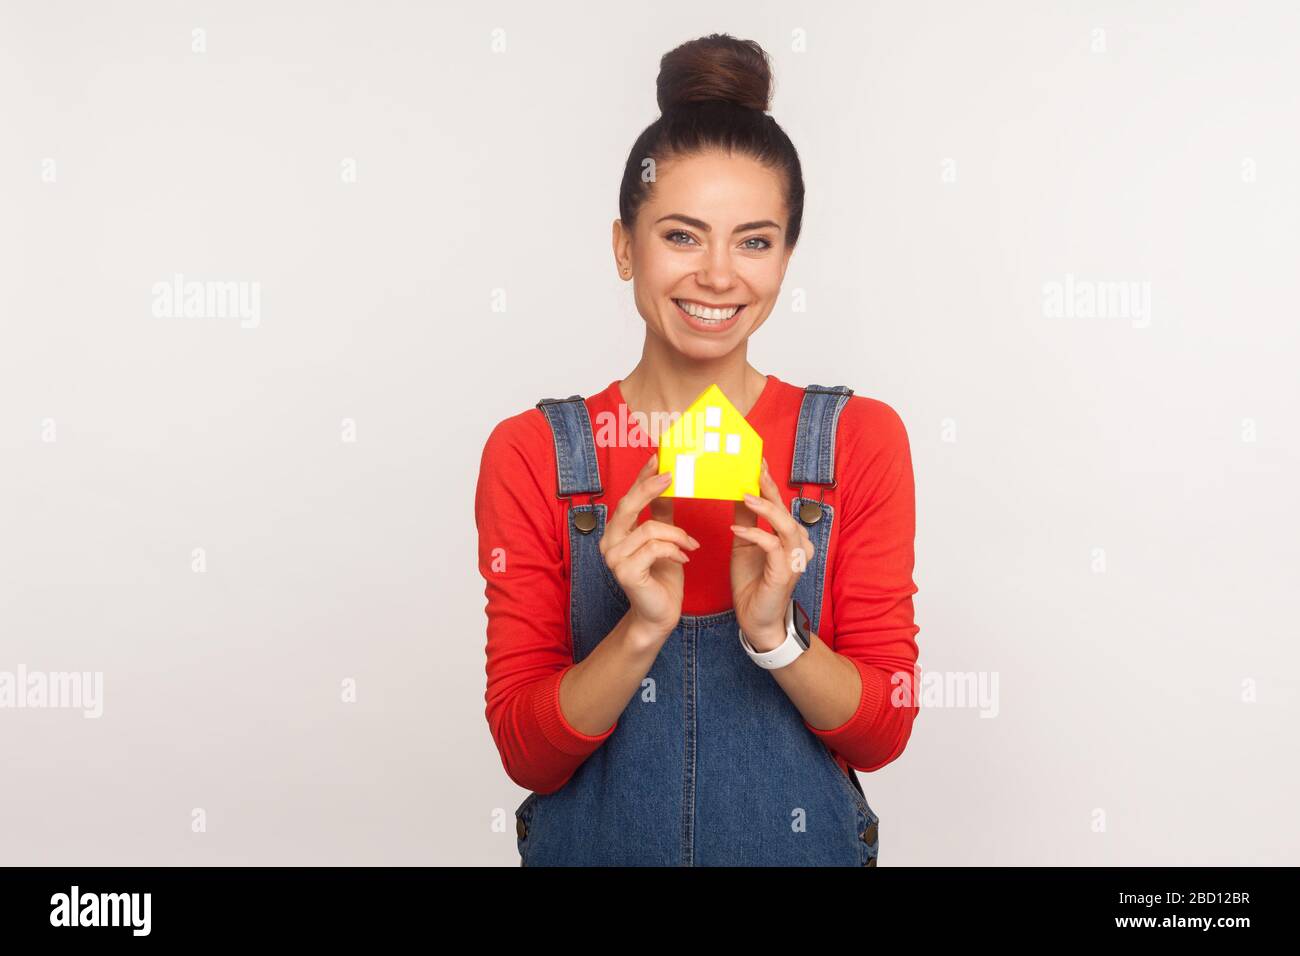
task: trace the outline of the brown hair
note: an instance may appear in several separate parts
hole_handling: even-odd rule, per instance
[[[639,135],[629,154],[620,184],[619,213],[625,227],[633,230],[638,209],[649,197],[653,184],[642,179],[642,163],[652,157],[656,167],[670,159],[714,148],[746,154],[779,173],[783,180],[788,223],[784,242],[792,249],[799,238],[804,200],[804,187],[799,156],[788,136],[767,112],[770,102],[772,77],[767,55],[758,43],[724,34],[712,34],[680,45],[662,57],[656,85],[660,116]]]

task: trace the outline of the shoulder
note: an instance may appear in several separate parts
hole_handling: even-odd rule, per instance
[[[541,451],[547,450],[552,444],[550,427],[540,409],[533,407],[499,421],[491,430],[484,444],[481,461],[486,465],[509,460],[532,459]]]
[[[890,456],[907,451],[909,442],[905,423],[897,411],[889,404],[882,400],[855,393],[851,395],[841,411],[837,428],[837,444],[841,442],[858,457],[884,454]]]
[[[557,481],[554,447],[549,434],[549,426],[540,410],[534,407],[501,420],[490,431],[483,446],[475,493],[475,522],[482,540],[496,540],[502,537],[516,537],[516,543],[550,540]]]
[[[548,562],[561,560],[563,546],[555,532],[555,513],[557,473],[549,426],[540,410],[534,407],[502,419],[490,431],[483,446],[474,500],[475,523],[479,533],[481,548],[494,547],[507,540],[515,550],[517,559],[527,549],[544,549]]]
[[[541,454],[550,456],[553,478],[555,439],[551,424],[547,417],[536,404],[498,422],[491,430],[484,445],[483,457],[485,461],[494,460],[502,456],[517,457],[521,455],[528,457]],[[617,383],[611,383],[607,388],[583,398],[589,420],[594,424],[598,414],[614,405],[613,395]]]
[[[509,502],[511,507],[537,508],[554,497],[558,481],[555,447],[550,425],[539,408],[532,407],[501,420],[491,429],[484,443],[481,455],[476,496],[480,501],[494,502],[493,507]]]
[[[904,420],[894,407],[882,400],[854,393],[842,409],[837,427],[835,466],[842,499],[850,514],[864,514],[885,500],[897,500],[902,506],[913,485],[910,444]],[[899,496],[900,489],[906,494]]]
[[[480,484],[495,477],[513,482],[530,481],[545,494],[553,496],[558,479],[556,460],[556,438],[546,414],[536,404],[501,420],[491,429],[484,443],[480,464]],[[583,399],[587,414],[594,427],[599,414],[613,405],[617,385],[617,381]]]
[[[882,454],[892,456],[908,449],[908,438],[906,428],[902,418],[892,406],[883,400],[861,394],[854,390],[840,410],[836,426],[836,457],[854,458],[852,464],[857,467],[867,466],[869,460]],[[806,388],[782,382],[780,416],[796,422]]]

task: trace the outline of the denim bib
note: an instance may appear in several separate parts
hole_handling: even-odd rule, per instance
[[[878,821],[855,774],[846,775],[771,674],[751,661],[741,646],[735,609],[707,615],[683,615],[611,734],[555,793],[532,793],[516,808],[517,844],[523,866],[875,866],[878,853]],[[606,525],[607,505],[591,500],[603,493],[591,423],[584,400],[576,394],[567,399],[543,399],[537,405],[549,422],[555,444],[559,497],[568,499],[571,640],[575,662],[582,661],[618,623],[631,605],[598,549]],[[811,385],[805,389],[798,421],[791,484],[834,487],[835,425],[852,389]],[[790,509],[811,537],[815,550],[793,593],[818,629],[834,508],[820,499],[804,498],[802,486]],[[574,504],[572,495],[589,495],[587,503]]]

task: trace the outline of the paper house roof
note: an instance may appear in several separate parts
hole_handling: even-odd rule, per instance
[[[762,456],[762,439],[714,383],[700,395],[667,431],[661,434],[658,449],[658,472],[672,471],[674,477],[663,495],[669,497],[742,500],[745,493],[758,495]]]

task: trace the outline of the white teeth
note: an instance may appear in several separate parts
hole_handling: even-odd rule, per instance
[[[687,313],[708,324],[719,324],[731,318],[738,311],[739,307],[734,307],[718,309],[708,308],[681,300],[674,300],[675,303]]]

